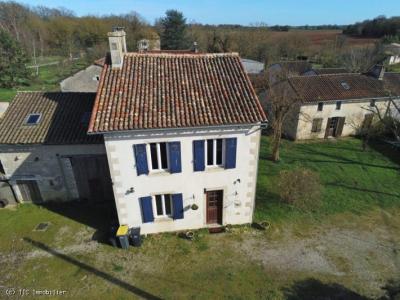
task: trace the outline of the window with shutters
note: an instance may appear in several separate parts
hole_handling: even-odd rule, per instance
[[[313,119],[312,124],[312,128],[311,132],[316,133],[321,132],[323,119],[321,118],[315,118],[317,119]]]
[[[159,143],[152,143],[148,144],[148,152],[151,170],[168,170],[169,165],[168,158],[168,150],[167,143],[163,142]]]
[[[153,196],[153,202],[154,216],[157,218],[168,217],[172,217],[173,215],[173,209],[172,198],[170,194],[159,194],[161,195],[157,195]]]
[[[207,139],[206,142],[206,146],[205,157],[206,165],[210,167],[215,166],[223,166],[224,158],[224,148],[225,146],[224,139]]]

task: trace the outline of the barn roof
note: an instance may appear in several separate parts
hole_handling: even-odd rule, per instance
[[[102,136],[91,136],[87,135],[88,124],[95,97],[95,93],[73,93],[51,92],[19,92],[11,103],[4,115],[0,120],[0,144],[91,144],[102,143]],[[27,121],[30,115],[36,115],[39,123],[28,125]],[[34,116],[32,120],[36,120]]]
[[[366,99],[387,97],[390,93],[385,84],[385,80],[378,80],[374,77],[360,74],[332,74],[328,75],[302,76],[288,78],[290,83],[297,95],[301,98],[303,102],[314,102],[336,100],[347,100]]]
[[[96,133],[126,130],[188,127],[260,123],[266,119],[255,92],[237,54],[230,53],[224,54],[206,54],[164,53],[144,52],[146,53],[127,53],[124,57],[122,69],[112,69],[108,59],[104,66],[89,128],[89,133]]]

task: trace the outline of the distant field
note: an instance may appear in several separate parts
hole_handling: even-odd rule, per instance
[[[301,36],[310,41],[312,46],[321,46],[328,42],[334,41],[340,36],[342,36],[342,30],[291,30],[288,32],[271,32],[271,38],[280,38],[284,36],[289,36],[294,33],[297,35]],[[349,46],[362,46],[371,45],[375,43],[378,39],[360,38],[346,36],[346,40]]]

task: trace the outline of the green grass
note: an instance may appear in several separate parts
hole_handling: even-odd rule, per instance
[[[398,64],[396,64],[388,66],[388,67],[387,71],[392,72],[400,72],[400,63]]]
[[[329,140],[295,143],[283,140],[281,150],[281,162],[275,163],[269,160],[270,153],[268,137],[262,137],[259,166],[259,172],[257,186],[256,207],[255,216],[256,220],[263,220],[284,221],[297,218],[310,217],[320,218],[326,215],[345,212],[352,212],[358,214],[364,211],[378,207],[400,206],[400,179],[399,166],[390,158],[371,148],[364,152],[361,148],[361,141],[351,138],[339,140]],[[278,175],[281,170],[292,169],[302,167],[318,172],[322,185],[322,207],[314,213],[303,212],[280,202],[278,187]],[[395,155],[399,156],[399,152],[390,154],[394,160]]]
[[[33,289],[53,289],[66,290],[67,294],[57,299],[75,299],[84,295],[86,299],[125,299],[156,296],[165,299],[222,299],[286,299],[287,290],[295,293],[296,282],[301,282],[297,288],[304,294],[302,283],[314,278],[309,287],[312,296],[318,288],[330,293],[332,289],[322,283],[337,282],[363,293],[369,283],[360,280],[360,271],[349,269],[348,262],[341,254],[332,254],[331,261],[340,270],[347,273],[341,276],[295,271],[281,271],[272,269],[252,256],[266,245],[283,242],[295,237],[301,240],[314,235],[320,230],[347,228],[369,232],[370,228],[383,230],[384,234],[389,234],[388,228],[393,228],[393,233],[396,237],[400,224],[397,217],[399,212],[399,166],[391,160],[391,152],[386,156],[372,149],[362,153],[359,141],[354,139],[301,143],[283,142],[280,163],[274,163],[269,160],[269,139],[262,137],[257,194],[256,218],[271,220],[271,229],[264,232],[258,231],[248,226],[232,226],[230,233],[211,235],[204,229],[195,231],[195,239],[190,241],[178,237],[176,233],[157,234],[145,237],[142,247],[122,250],[94,240],[102,240],[98,234],[107,230],[111,211],[79,203],[39,206],[25,204],[13,209],[0,209],[0,286]],[[280,170],[296,168],[298,166],[306,167],[320,173],[324,186],[322,211],[312,214],[298,211],[280,203],[276,183]],[[41,222],[50,222],[50,228],[44,232],[32,231]],[[374,269],[378,277],[385,273],[382,267]],[[240,246],[250,241],[245,251],[239,251]],[[294,297],[292,299],[310,299],[310,297]],[[384,207],[385,213],[375,208]]]
[[[59,86],[60,81],[86,67],[87,67],[87,63],[83,60],[75,60],[77,61],[61,63],[59,65],[55,65],[40,67],[38,76],[36,76],[34,69],[29,69],[31,72],[31,76],[26,85],[21,86],[14,88],[6,89],[8,88],[0,88],[0,101],[11,101],[14,97],[18,91],[59,91],[60,87]],[[44,58],[44,61],[39,63],[53,62],[51,61],[61,61],[66,58],[54,57]]]

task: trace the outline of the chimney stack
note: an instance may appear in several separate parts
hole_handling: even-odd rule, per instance
[[[109,32],[108,35],[110,49],[112,68],[114,69],[118,69],[122,68],[124,55],[127,51],[126,46],[126,34],[123,27],[113,27],[112,32]]]
[[[193,51],[194,53],[198,53],[198,43],[195,41],[193,44]]]

